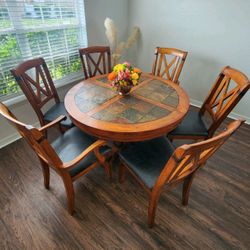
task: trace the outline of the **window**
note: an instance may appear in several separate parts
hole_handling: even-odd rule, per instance
[[[54,80],[65,78],[69,81],[80,77],[81,64],[78,52],[78,48],[87,46],[87,40],[85,20],[84,4],[83,0],[1,0],[0,3],[0,100],[11,98],[21,92],[9,70],[16,66],[21,62],[31,58],[40,57],[44,58],[48,66]]]

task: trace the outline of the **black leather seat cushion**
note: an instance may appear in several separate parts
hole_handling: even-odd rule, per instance
[[[208,136],[208,131],[205,124],[200,116],[198,111],[189,110],[187,114],[181,123],[182,124],[179,124],[177,128],[170,132],[169,135],[183,135],[200,136],[204,136],[204,137]]]
[[[66,127],[73,127],[73,124],[71,120],[68,115],[67,111],[66,110],[63,102],[59,102],[61,103],[57,103],[48,110],[44,115],[44,120],[50,122],[54,120],[60,116],[61,115],[66,115],[67,117],[67,119],[63,121],[61,121],[61,125],[65,126]]]
[[[93,137],[83,132],[79,129],[76,127],[74,127],[68,130],[54,141],[51,144],[54,149],[63,162],[68,162],[72,160],[78,156],[83,151],[93,143],[97,140]],[[74,167],[73,167],[69,172],[72,177],[76,175],[88,167],[97,160],[96,159],[96,158],[93,152],[92,152],[81,161]],[[110,149],[109,147],[105,146],[106,147],[101,147],[100,151],[104,154],[105,153]]]
[[[121,150],[119,154],[120,157],[126,164],[141,180],[147,187],[151,189],[154,185],[165,165],[173,153],[174,149],[172,145],[168,139],[164,137],[160,137],[149,141],[139,142],[134,143]]]

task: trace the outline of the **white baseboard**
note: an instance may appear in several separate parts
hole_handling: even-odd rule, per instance
[[[0,142],[0,149],[20,139],[21,137],[19,133],[17,132],[13,133],[13,134],[1,139]],[[41,123],[37,122],[31,126],[35,126],[33,127],[38,127],[41,125],[39,124]]]
[[[236,120],[234,119],[238,119],[241,118],[246,120],[246,122],[244,123],[249,124],[250,124],[250,117],[244,116],[245,115],[240,115],[234,112],[232,112],[227,116],[230,118]],[[198,101],[194,99],[190,99],[191,106],[192,105],[196,107],[200,107],[199,108],[202,106],[202,102]]]
[[[19,133],[15,133],[13,134],[8,136],[0,140],[0,149],[16,141],[21,138],[20,134]]]

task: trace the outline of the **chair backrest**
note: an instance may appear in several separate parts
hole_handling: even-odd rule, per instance
[[[152,74],[157,76],[164,77],[173,82],[179,84],[178,80],[184,64],[187,56],[188,52],[173,48],[166,48],[156,47],[155,54],[155,60],[153,64],[152,70]]]
[[[202,116],[208,113],[212,121],[208,129],[209,134],[208,138],[212,137],[217,128],[219,127],[222,122],[232,110],[241,99],[250,87],[250,82],[246,75],[239,71],[228,66],[226,66],[221,72],[215,82],[207,97],[204,102],[200,110],[200,115]]]
[[[187,144],[181,146],[176,149],[173,154],[168,161],[163,170],[158,178],[155,186],[159,187],[165,184],[169,184],[169,185],[177,183],[184,179],[203,165],[208,159],[210,157],[215,153],[215,151],[219,149],[225,142],[244,122],[244,120],[238,120],[230,123],[227,127],[227,129],[218,135],[210,139],[200,142],[192,144],[187,145]]]
[[[32,59],[24,62],[20,64],[15,68],[11,70],[11,72],[15,78],[17,82],[38,116],[40,123],[43,124],[45,123],[43,118],[42,107],[53,98],[57,103],[60,101],[48,68],[43,58],[35,58],[37,59]]]
[[[20,134],[28,143],[32,148],[40,159],[41,159],[53,167],[57,170],[62,166],[62,162],[61,160],[44,135],[42,132],[30,125],[27,125],[17,120],[17,119],[7,107],[2,103],[0,103],[0,114],[7,119],[9,123],[15,127]]]
[[[111,58],[110,47],[106,46],[94,46],[90,47],[84,48],[79,49],[79,52],[85,77],[85,79],[95,76],[98,74],[103,74],[110,73],[111,71]]]

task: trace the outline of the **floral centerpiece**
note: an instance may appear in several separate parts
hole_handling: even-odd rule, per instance
[[[128,94],[132,87],[138,84],[139,79],[141,74],[141,70],[137,68],[132,67],[129,62],[123,62],[125,63],[115,65],[112,72],[108,75],[108,80],[111,81],[111,85],[116,88],[119,93],[119,94],[123,95]]]

